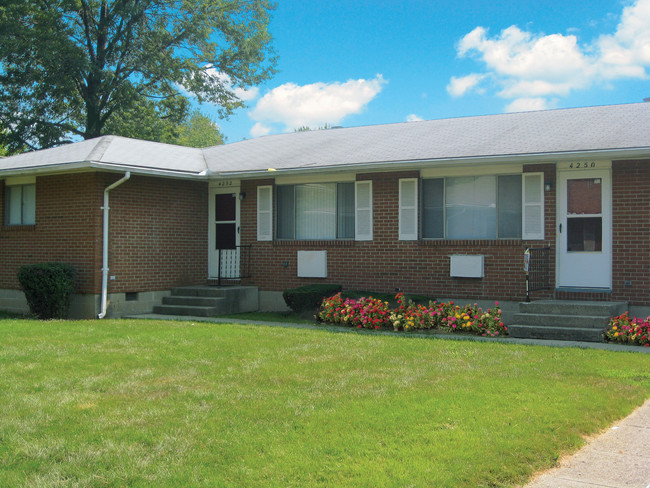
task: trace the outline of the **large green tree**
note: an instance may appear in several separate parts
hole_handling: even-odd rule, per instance
[[[268,30],[269,16],[274,6],[267,0],[1,0],[0,5],[0,125],[9,129],[0,139],[9,149],[50,147],[80,138],[93,138],[106,133],[106,127],[120,127],[120,133],[140,127],[149,120],[167,121],[154,129],[164,131],[165,126],[187,122],[189,114],[188,96],[217,105],[222,118],[244,104],[236,95],[236,89],[255,85],[269,78],[274,72],[275,59]]]

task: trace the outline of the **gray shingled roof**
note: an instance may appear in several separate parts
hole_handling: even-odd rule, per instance
[[[104,136],[97,138],[53,148],[25,153],[0,159],[0,171],[11,171],[53,167],[56,166],[63,169],[67,166],[88,166],[92,163],[96,167],[109,168],[115,166],[121,169],[140,170],[144,172],[151,171],[198,174],[206,170],[206,164],[201,149],[191,148],[127,138],[116,136]]]
[[[650,103],[541,111],[447,119],[341,129],[333,129],[271,136],[205,149],[205,154],[210,170],[216,172],[325,167],[340,165],[397,162],[434,161],[538,155],[643,148],[650,148]]]
[[[252,173],[269,169],[321,170],[348,165],[369,165],[386,163],[443,162],[484,159],[510,161],[520,158],[579,156],[583,154],[625,154],[650,156],[650,103],[630,104],[470,117],[284,134],[264,137],[202,149],[197,149],[110,136],[0,159],[0,174],[40,169],[90,167],[189,175],[203,175],[208,168],[211,174],[228,173]]]

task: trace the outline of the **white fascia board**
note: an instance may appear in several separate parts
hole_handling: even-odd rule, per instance
[[[99,170],[112,171],[117,171],[121,172],[125,171],[129,171],[133,174],[178,178],[198,179],[199,180],[207,179],[208,175],[208,170],[206,169],[199,172],[195,172],[175,170],[159,169],[121,164],[102,163],[92,162],[91,164],[91,168]]]
[[[298,167],[272,170],[265,169],[245,171],[212,172],[222,178],[256,179],[267,178],[273,178],[280,175],[309,174],[353,171],[357,173],[364,173],[378,171],[415,171],[430,167],[457,167],[461,165],[494,164],[513,164],[550,163],[569,160],[598,158],[597,159],[621,160],[628,159],[650,159],[650,146],[641,148],[596,150],[584,151],[572,151],[547,153],[517,154],[424,160],[405,160],[359,163],[336,164],[325,166]]]
[[[33,167],[28,166],[20,168],[15,168],[4,170],[0,170],[0,179],[7,177],[18,175],[40,175],[87,172],[92,171],[122,172],[129,171],[133,174],[149,176],[157,176],[170,178],[203,180],[208,178],[207,170],[198,173],[158,169],[153,169],[119,164],[101,163],[89,161],[82,161],[84,162],[63,163]]]

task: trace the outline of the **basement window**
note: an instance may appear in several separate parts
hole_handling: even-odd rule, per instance
[[[125,295],[125,301],[138,301],[139,295],[138,297],[139,293],[137,292],[126,292]]]

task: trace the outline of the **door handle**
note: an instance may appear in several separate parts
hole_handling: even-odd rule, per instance
[[[561,235],[562,231],[562,223],[560,223],[559,226],[559,232]]]

